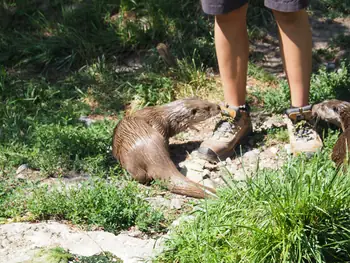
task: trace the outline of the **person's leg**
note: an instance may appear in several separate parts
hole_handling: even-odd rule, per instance
[[[251,130],[251,122],[246,104],[246,84],[249,52],[247,28],[246,25],[247,0],[201,0],[203,9],[208,14],[215,15],[215,45],[220,74],[223,85],[225,104],[222,108],[222,118],[216,126],[211,137],[203,142],[199,147],[198,152],[202,158],[213,161],[217,161],[218,157],[221,158],[231,155],[236,146]],[[221,7],[221,9],[212,10],[209,6],[214,8]]]
[[[215,44],[221,80],[222,81],[225,101],[227,104],[238,107],[245,104],[246,98],[246,86],[248,62],[249,50],[249,46],[246,22],[246,15],[248,4],[245,5],[227,14],[219,15],[215,16]]]
[[[273,10],[274,15],[277,23],[280,37],[280,45],[286,73],[291,91],[291,107],[302,107],[308,105],[309,101],[309,95],[310,79],[312,67],[312,36],[307,13],[305,9],[294,12],[281,12]]]
[[[285,70],[290,88],[291,96],[291,108],[286,109],[288,129],[290,140],[291,150],[292,154],[305,153],[313,154],[323,146],[321,139],[310,123],[312,116],[312,105],[309,105],[309,97],[310,81],[312,66],[312,36],[307,13],[305,9],[308,4],[308,0],[291,0],[287,2],[280,0],[265,0],[265,6],[271,8],[274,14],[278,27],[280,39],[281,53]]]

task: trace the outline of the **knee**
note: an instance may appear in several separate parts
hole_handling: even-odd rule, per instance
[[[219,24],[224,24],[229,23],[233,25],[234,25],[237,23],[245,23],[248,4],[246,4],[241,7],[226,14],[218,15],[215,16],[216,23]]]
[[[285,12],[275,11],[274,9],[273,13],[278,24],[288,26],[292,26],[298,24],[298,23],[305,18],[305,14],[307,17],[307,14],[305,10],[301,10],[296,12]]]

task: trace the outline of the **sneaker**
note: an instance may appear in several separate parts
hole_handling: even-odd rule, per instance
[[[199,157],[209,161],[216,162],[224,159],[232,154],[237,144],[241,142],[248,134],[252,132],[252,125],[248,105],[237,107],[226,105],[221,105],[221,119],[217,124],[210,138],[202,142],[198,150]]]
[[[293,155],[297,155],[301,153],[305,153],[306,155],[311,156],[323,147],[322,141],[320,137],[314,128],[312,121],[313,120],[312,113],[312,105],[308,105],[300,108],[291,108],[286,110],[287,119],[286,118],[289,137],[290,139],[291,152]]]

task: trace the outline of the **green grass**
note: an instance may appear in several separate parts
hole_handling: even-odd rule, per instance
[[[349,65],[343,61],[340,68],[336,71],[328,72],[324,67],[320,68],[318,72],[314,73],[311,78],[310,97],[310,103],[318,103],[324,100],[336,98],[343,100],[348,98],[350,94],[350,78]],[[272,88],[263,90],[256,87],[249,93],[248,101],[256,101],[263,106],[262,110],[268,112],[281,113],[286,109],[290,107],[290,92],[288,82],[280,79],[278,88]]]
[[[55,247],[48,249],[41,249],[36,253],[34,257],[30,262],[33,263],[41,262],[50,263],[70,263],[68,262],[75,263],[111,263],[113,262],[118,263],[122,263],[123,261],[109,252],[103,252],[90,256],[81,256],[69,253],[64,249],[60,247]]]
[[[157,232],[162,231],[165,218],[161,212],[152,208],[149,203],[142,198],[147,194],[138,188],[137,182],[123,181],[111,178],[107,181],[102,179],[91,179],[75,187],[65,187],[65,184],[49,187],[46,185],[38,185],[35,183],[25,183],[17,181],[1,181],[0,186],[1,201],[0,204],[0,218],[20,218],[27,215],[32,220],[45,220],[49,219],[58,220],[67,220],[73,223],[88,226],[96,226],[101,227],[106,231],[117,233],[130,227],[136,225],[141,231],[150,232]]]
[[[119,179],[127,173],[119,167],[111,155],[112,130],[129,105],[135,108],[166,103],[180,97],[197,95],[214,100],[219,98],[217,82],[206,73],[208,69],[217,70],[213,33],[213,17],[203,15],[199,1],[189,0],[178,2],[163,0],[81,1],[75,0],[31,1],[3,1],[0,5],[0,93],[1,97],[0,112],[0,222],[12,218],[51,219],[68,220],[77,224],[101,226],[112,232],[137,225],[144,231],[161,231],[164,217],[143,201],[143,197],[149,194],[136,187],[137,183]],[[350,84],[348,66],[344,63],[339,72],[327,72],[323,69],[313,75],[311,94],[312,102],[335,97],[344,98],[348,95]],[[279,89],[255,90],[250,96],[260,103],[264,101],[264,109],[273,112],[281,112],[289,105],[290,97],[287,84],[254,65],[254,57],[250,62],[248,74],[263,82],[279,84]],[[40,171],[42,176],[63,176],[68,173],[87,174],[93,178],[79,189],[54,190],[50,192],[36,181],[15,179],[14,173],[18,166],[25,163]],[[267,29],[274,27],[271,11],[263,7],[263,1],[251,1],[248,11],[248,29],[251,40],[263,38]],[[337,13],[347,14],[347,6],[338,1],[324,0],[317,4],[326,16],[332,16]],[[159,56],[155,47],[160,42],[166,43],[177,60],[177,66],[168,67]],[[140,53],[142,68],[131,72],[121,71],[124,60]],[[88,126],[79,121],[79,116],[95,115],[114,118]],[[345,47],[348,39],[339,37],[334,42],[336,47]],[[285,140],[284,133],[276,132],[277,140]]]
[[[220,199],[202,202],[201,208],[195,214],[194,220],[181,225],[173,230],[165,250],[154,262],[348,262],[350,253],[350,225],[349,221],[350,211],[350,180],[349,173],[344,174],[337,172],[329,157],[330,149],[338,134],[334,133],[326,142],[326,150],[310,159],[302,157],[292,159],[285,164],[281,170],[264,170],[258,173],[255,178],[244,183],[231,182],[229,187],[219,193]]]
[[[343,17],[347,17],[350,13],[350,6],[349,2],[345,1],[337,0],[313,0],[311,1],[310,2],[310,10],[314,12],[315,11],[321,12],[322,15],[330,18]]]
[[[269,146],[270,145],[272,145],[280,143],[288,143],[289,141],[289,137],[287,129],[279,128],[272,128],[268,130],[267,129],[267,134],[264,140],[265,140],[265,144]]]

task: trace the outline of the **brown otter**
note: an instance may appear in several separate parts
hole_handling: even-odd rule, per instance
[[[177,100],[167,104],[160,106],[147,107],[123,118],[116,126],[114,130],[112,150],[113,155],[130,174],[135,179],[141,183],[148,183],[153,179],[162,180],[166,182],[170,191],[174,193],[185,195],[197,198],[203,198],[216,192],[214,189],[205,187],[190,180],[178,171],[175,165],[171,160],[168,150],[168,139],[176,134],[185,130],[196,124],[220,113],[220,109],[219,105],[203,100],[192,98]]]
[[[350,104],[349,102],[333,99],[331,100],[327,100],[313,106],[312,111],[314,116],[323,120],[331,123],[342,129],[342,133],[339,137],[333,148],[331,158],[338,166],[342,164],[346,160],[348,152],[350,149]]]

